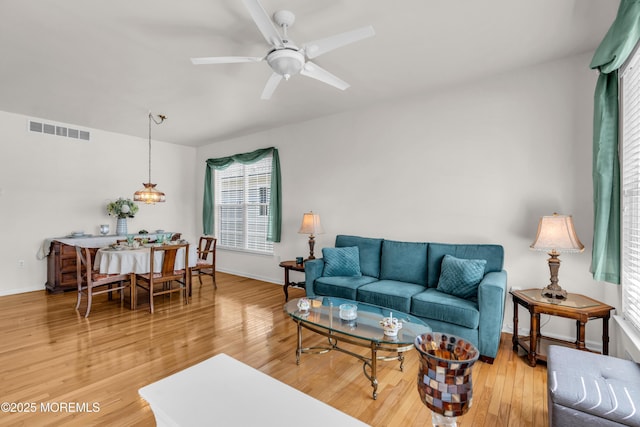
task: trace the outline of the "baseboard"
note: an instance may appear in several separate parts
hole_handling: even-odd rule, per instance
[[[219,272],[230,274],[237,276],[244,277],[265,282],[277,284],[283,286],[284,284],[284,280],[276,280],[272,278],[257,275],[249,274],[243,271],[235,271],[233,270],[216,268],[216,271]]]
[[[14,295],[24,293],[44,290],[45,289],[44,285],[39,287],[21,288],[4,290],[0,290],[0,297],[3,296]]]
[[[635,362],[640,363],[640,332],[628,321],[621,316],[615,314],[613,317],[618,327],[616,343],[617,343],[617,355],[621,358],[635,361]]]
[[[551,333],[546,331],[542,331],[542,334],[547,337],[552,338],[559,339],[564,341],[575,342],[577,337],[573,336],[566,336],[558,334]],[[602,341],[592,341],[586,340],[585,345],[588,349],[601,352],[602,350]],[[502,332],[513,334],[513,325],[509,324],[504,326]],[[523,336],[528,336],[530,331],[524,328],[518,328],[518,335]]]

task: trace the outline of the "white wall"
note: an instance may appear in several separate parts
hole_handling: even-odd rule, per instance
[[[91,142],[29,132],[27,125],[28,117],[0,111],[0,127],[2,134],[0,145],[0,225],[2,240],[0,247],[0,295],[42,289],[46,280],[46,260],[37,260],[37,254],[45,237],[65,236],[76,229],[91,234],[99,234],[99,224],[110,223],[111,231],[115,235],[116,219],[106,214],[106,203],[121,197],[130,198],[148,179],[148,139],[133,137],[91,129]],[[187,239],[197,236],[193,219],[195,215],[194,201],[201,191],[195,189],[195,148],[153,141],[152,150],[152,180],[168,196],[165,204],[141,205],[136,217],[128,220],[129,231],[164,229],[168,231],[182,231]],[[140,128],[147,129],[147,117],[142,115]],[[161,135],[161,129],[155,128],[155,135]],[[24,260],[24,267],[19,267],[19,260]],[[169,120],[161,126],[171,126]]]
[[[276,245],[274,258],[219,250],[217,262],[220,270],[281,283],[284,277],[277,262],[308,254],[307,236],[297,234],[302,214],[310,209],[320,214],[326,234],[317,236],[316,254],[321,254],[322,246],[332,246],[337,233],[402,240],[462,243],[498,243],[505,247],[505,267],[509,275],[509,286],[521,288],[544,287],[550,282],[546,254],[530,250],[540,216],[555,213],[573,214],[578,234],[586,248],[583,254],[564,254],[559,275],[561,286],[570,291],[584,294],[615,306],[619,306],[619,287],[594,281],[589,272],[592,237],[591,147],[593,94],[597,75],[587,67],[592,55],[585,54],[433,93],[421,94],[361,110],[318,119],[199,148],[198,152],[197,181],[201,193],[205,160],[271,146],[279,148],[282,169],[283,211],[283,241]],[[575,325],[572,321],[553,318],[544,329],[547,334],[567,337],[574,335]],[[587,325],[587,340],[597,347],[601,342],[601,321]],[[512,304],[509,297],[504,325],[507,332],[512,330]],[[528,327],[526,312],[521,314],[521,327]]]
[[[352,234],[402,240],[502,244],[505,248],[505,268],[509,274],[509,285],[521,288],[546,286],[549,274],[545,254],[529,251],[539,216],[556,212],[573,214],[578,234],[586,247],[585,253],[561,255],[560,284],[569,291],[581,293],[619,307],[619,286],[593,281],[589,272],[592,239],[591,120],[596,73],[588,69],[590,53],[427,94],[420,94],[360,110],[297,124],[196,149],[153,141],[152,179],[167,195],[167,203],[143,207],[129,224],[130,230],[161,228],[184,233],[191,241],[200,234],[205,159],[271,146],[279,147],[283,182],[283,235],[273,257],[218,251],[218,269],[282,284],[284,278],[277,262],[308,254],[307,236],[297,234],[303,212],[313,210],[321,215],[326,234],[317,236],[316,255],[323,246],[332,246],[336,234]],[[115,231],[115,219],[105,215],[105,203],[120,196],[130,197],[147,178],[147,140],[91,129],[93,139],[89,142],[27,132],[26,116],[0,112],[0,128],[4,134],[0,146],[0,220],[5,245],[0,245],[0,295],[44,288],[46,263],[35,258],[43,239],[80,229],[96,234],[100,223],[109,223]],[[552,318],[543,330],[557,336],[573,336],[575,325],[569,320]],[[597,346],[602,332],[599,320],[587,326],[587,339]],[[504,330],[511,331],[512,305],[508,300]],[[25,260],[25,268],[18,267],[18,260]]]

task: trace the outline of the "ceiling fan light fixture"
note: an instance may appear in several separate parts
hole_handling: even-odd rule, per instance
[[[267,61],[274,72],[283,76],[287,80],[292,76],[300,73],[303,67],[305,62],[303,54],[296,50],[288,49],[281,49],[271,52],[267,57]]]
[[[223,64],[249,62],[259,62],[265,60],[273,71],[262,92],[261,99],[268,100],[282,80],[289,80],[291,76],[298,74],[320,81],[341,90],[347,89],[349,84],[317,65],[309,65],[310,61],[319,56],[331,51],[375,35],[373,27],[369,26],[337,34],[310,42],[299,48],[288,38],[288,30],[295,21],[295,15],[289,10],[278,10],[270,17],[259,0],[242,0],[258,29],[271,48],[264,57],[233,56],[229,57],[211,57],[191,58],[191,62],[196,65],[209,64]]]

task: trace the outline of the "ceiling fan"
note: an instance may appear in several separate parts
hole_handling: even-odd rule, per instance
[[[348,89],[349,84],[309,60],[335,49],[375,35],[373,27],[369,26],[339,34],[307,43],[300,48],[295,45],[287,36],[287,30],[295,22],[295,16],[292,12],[285,10],[276,11],[273,15],[273,22],[258,0],[242,0],[258,28],[271,48],[265,56],[261,57],[240,56],[191,58],[192,63],[196,65],[209,64],[221,64],[266,61],[273,71],[261,95],[261,99],[269,100],[282,79],[287,80],[297,74],[313,78],[342,90]],[[274,21],[282,30],[282,36],[277,30],[273,23]]]

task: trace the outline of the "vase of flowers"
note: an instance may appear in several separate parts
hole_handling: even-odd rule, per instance
[[[130,199],[118,198],[115,202],[110,202],[107,206],[107,213],[111,216],[117,216],[117,222],[116,233],[119,235],[127,235],[127,224],[126,219],[135,217],[135,215],[138,211],[138,206]]]

